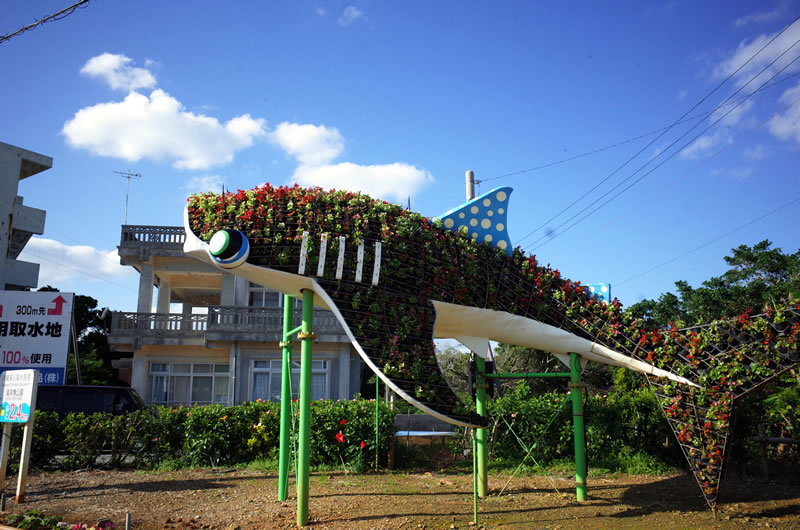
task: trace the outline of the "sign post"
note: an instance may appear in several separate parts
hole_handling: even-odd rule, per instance
[[[37,393],[40,374],[38,370],[8,370],[0,374],[0,394],[2,401],[2,407],[0,411],[0,422],[4,423],[3,430],[2,449],[0,449],[0,484],[4,484],[7,468],[11,432],[11,428],[14,423],[24,424],[23,438],[16,498],[17,505],[24,502],[33,432],[33,424]]]
[[[70,333],[74,303],[74,293],[44,292],[0,291],[0,371],[26,369],[36,369],[39,373],[39,383],[46,385],[62,385],[66,383],[66,369],[68,357]]]

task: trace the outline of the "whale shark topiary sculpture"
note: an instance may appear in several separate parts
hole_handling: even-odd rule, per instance
[[[366,364],[398,394],[425,412],[457,425],[478,426],[479,420],[468,415],[439,370],[434,351],[433,338],[456,338],[478,354],[484,354],[488,339],[552,352],[562,358],[574,351],[586,360],[624,367],[646,374],[660,397],[664,410],[710,506],[715,506],[733,399],[797,362],[798,312],[789,306],[782,314],[780,331],[767,320],[736,344],[726,338],[757,325],[758,317],[684,333],[674,328],[648,333],[615,299],[609,304],[589,295],[583,285],[561,277],[557,269],[540,266],[534,257],[512,248],[504,225],[511,188],[495,189],[443,215],[441,219],[431,219],[393,204],[348,191],[265,186],[223,194],[206,193],[190,196],[185,212],[186,252],[256,283],[294,296],[308,288],[315,293],[315,303],[333,312]],[[756,353],[744,353],[739,344],[761,344]]]

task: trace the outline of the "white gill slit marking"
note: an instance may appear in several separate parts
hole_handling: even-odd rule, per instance
[[[339,250],[337,262],[336,276],[335,276],[337,280],[341,280],[343,273],[344,258],[345,244],[345,237],[340,235],[339,240]]]
[[[364,242],[360,242],[358,247],[357,256],[357,264],[355,278],[355,282],[362,282],[362,275],[364,256]]]
[[[308,237],[309,233],[306,231],[303,233],[300,252],[300,256],[298,270],[298,275],[305,275],[306,259],[307,251]]]
[[[372,285],[375,286],[378,284],[379,278],[381,258],[381,242],[376,242],[375,247],[375,259],[374,263],[372,281]]]
[[[321,236],[320,247],[319,259],[317,271],[317,276],[322,277],[324,273],[326,254],[327,250],[328,234],[324,232]]]

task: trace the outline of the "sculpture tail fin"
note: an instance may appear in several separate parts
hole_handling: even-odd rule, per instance
[[[713,509],[718,501],[719,485],[726,448],[730,433],[733,408],[736,399],[769,381],[800,362],[800,305],[795,307],[755,316],[745,314],[734,320],[713,322],[703,326],[679,330],[673,327],[668,330],[663,343],[657,347],[657,358],[666,360],[670,369],[696,382],[699,386],[678,385],[663,378],[648,378],[656,393],[672,429],[709,506]]]

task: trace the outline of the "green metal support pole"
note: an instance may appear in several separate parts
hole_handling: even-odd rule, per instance
[[[473,429],[472,436],[473,472],[473,521],[476,526],[478,523],[478,506],[477,501],[478,497],[477,462],[477,455],[476,429]]]
[[[379,401],[380,397],[379,392],[379,387],[380,379],[376,374],[375,403],[376,408],[375,411],[375,471],[378,471],[379,461]]]
[[[290,461],[291,437],[291,405],[292,401],[291,388],[291,361],[292,351],[290,331],[293,325],[293,298],[288,295],[284,295],[284,311],[282,347],[281,415],[279,446],[279,473],[278,496],[279,501],[285,501],[288,497],[288,480]]]
[[[478,495],[482,498],[487,497],[488,493],[488,434],[486,428],[478,428],[475,433],[477,449]],[[487,413],[487,401],[485,360],[481,357],[476,355],[476,411],[478,415],[486,417]]]
[[[310,290],[303,290],[302,330],[298,337],[301,341],[299,408],[299,424],[298,463],[296,471],[297,493],[297,526],[307,526],[308,518],[310,460],[310,417],[312,381],[312,344],[314,339],[313,328],[313,305],[314,293]]]
[[[583,408],[583,385],[580,377],[581,371],[580,356],[575,353],[570,353],[571,382],[570,380],[573,415],[574,442],[575,452],[576,480],[576,497],[578,502],[583,502],[587,500],[586,463],[586,451]]]

